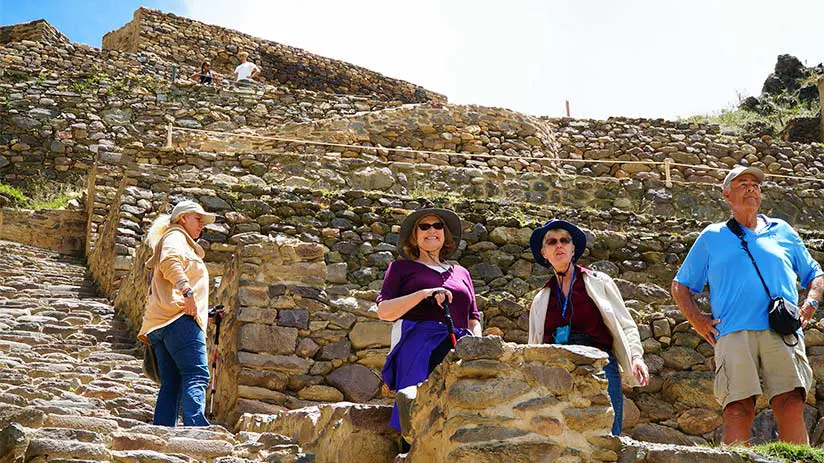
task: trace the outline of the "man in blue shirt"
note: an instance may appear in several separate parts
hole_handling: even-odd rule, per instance
[[[786,339],[769,328],[768,309],[771,297],[783,297],[794,304],[798,300],[797,279],[809,291],[799,311],[803,327],[811,320],[824,290],[824,273],[819,265],[810,255],[797,232],[788,223],[758,213],[761,201],[761,184],[765,174],[757,168],[738,165],[730,170],[723,183],[723,196],[744,233],[744,238],[771,294],[767,294],[751,261],[735,233],[724,223],[716,223],[705,228],[695,242],[672,284],[673,299],[694,329],[715,348],[716,371],[714,392],[724,411],[724,444],[748,443],[755,414],[756,396],[767,393],[779,430],[779,440],[807,445],[809,440],[803,416],[806,393],[812,386],[812,371],[806,356],[803,339]],[[701,293],[707,284],[710,289],[711,314],[699,310],[693,300],[691,293]]]

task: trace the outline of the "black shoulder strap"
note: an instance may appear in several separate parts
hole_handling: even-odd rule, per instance
[[[748,244],[744,237],[744,232],[739,223],[734,218],[730,218],[726,223],[727,227],[738,237],[741,242],[742,247],[748,255],[758,275],[767,294],[768,298],[772,299],[771,293],[767,286],[759,269],[748,247]]]

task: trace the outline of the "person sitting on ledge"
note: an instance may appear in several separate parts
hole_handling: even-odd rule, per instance
[[[400,257],[387,267],[380,294],[377,299],[379,319],[395,322],[392,329],[390,350],[382,372],[383,381],[389,388],[398,392],[390,423],[392,427],[400,431],[404,439],[408,437],[410,407],[418,384],[425,380],[453,347],[444,315],[443,303],[448,302],[457,338],[472,334],[481,336],[480,316],[475,300],[474,290],[469,272],[462,266],[444,261],[456,251],[462,235],[461,221],[455,213],[447,209],[428,208],[415,211],[407,216],[401,226],[397,247]],[[402,453],[408,451],[409,445],[405,439],[402,443]]]
[[[191,77],[191,79],[202,84],[206,84],[206,85],[214,83],[220,83],[220,78],[215,74],[211,71],[211,65],[209,61],[204,61],[199,72],[195,72]]]
[[[530,240],[531,251],[537,263],[553,270],[554,274],[535,297],[530,308],[528,342],[532,344],[550,343],[584,345],[597,348],[607,353],[609,361],[604,370],[608,383],[608,394],[614,410],[612,435],[620,435],[622,429],[623,401],[620,367],[631,386],[646,386],[649,380],[648,369],[643,359],[643,351],[637,326],[628,311],[616,284],[608,275],[588,269],[576,264],[586,249],[586,235],[578,227],[564,220],[551,220],[533,231]]]
[[[260,74],[261,70],[256,64],[248,61],[248,52],[242,50],[238,55],[241,62],[236,68],[233,75],[237,84],[242,85],[251,85]]]

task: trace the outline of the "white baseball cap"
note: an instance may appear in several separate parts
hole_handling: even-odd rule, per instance
[[[746,174],[750,174],[754,176],[759,182],[759,183],[763,181],[765,177],[763,171],[755,167],[750,166],[736,165],[729,172],[726,176],[723,182],[723,189],[726,190],[730,187],[732,181],[741,175]]]
[[[171,213],[171,223],[175,223],[181,213],[195,213],[203,217],[205,224],[210,224],[215,222],[216,216],[215,214],[206,212],[200,204],[190,200],[184,200],[175,205]]]

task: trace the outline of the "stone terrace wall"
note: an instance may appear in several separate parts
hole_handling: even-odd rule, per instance
[[[660,120],[613,118],[606,120],[568,119],[545,119],[555,129],[557,141],[560,145],[559,156],[566,159],[635,161],[642,160],[664,161],[667,157],[678,163],[707,166],[727,170],[732,166],[743,161],[760,168],[769,174],[824,178],[824,147],[819,144],[807,144],[777,141],[768,136],[748,140],[721,134],[719,126]],[[610,164],[570,163],[565,166],[566,172],[577,175],[646,178],[664,178],[663,166],[648,166],[640,164]],[[673,181],[720,183],[726,172],[710,171],[692,168],[678,167],[672,170]],[[812,182],[787,181],[792,186],[821,188],[821,181]]]
[[[348,358],[316,362],[311,358],[321,347],[309,337],[311,331],[326,331],[329,337],[342,335],[334,329],[352,327],[355,317],[349,314],[349,319],[328,312],[323,288],[326,277],[326,266],[323,260],[323,247],[318,243],[306,243],[282,235],[271,237],[252,232],[235,235],[229,243],[237,246],[233,260],[227,264],[220,288],[216,291],[215,302],[224,305],[225,311],[218,355],[222,371],[217,382],[216,415],[220,421],[233,424],[242,413],[276,412],[283,409],[280,405],[296,408],[311,404],[303,401],[335,402],[344,400],[344,394],[337,388],[320,384],[323,374],[329,380],[346,375],[353,368],[360,368],[371,376],[366,384],[348,385],[359,388],[373,388],[371,395],[349,396],[349,400],[361,402],[371,399],[381,384],[378,377],[363,366],[341,366]],[[329,352],[331,343],[323,351]],[[293,392],[287,396],[287,387]]]
[[[0,117],[0,179],[8,183],[23,184],[35,176],[73,182],[84,178],[98,153],[118,153],[127,147],[139,149],[145,146],[162,146],[166,143],[167,126],[170,122],[182,127],[216,130],[233,130],[243,127],[268,127],[287,121],[303,121],[355,114],[359,111],[372,111],[401,103],[353,96],[324,94],[281,87],[267,87],[256,90],[240,90],[222,89],[181,81],[175,84],[125,81],[101,71],[69,79],[43,80],[28,75],[26,82],[14,83],[0,77],[0,113],[7,117]]]
[[[66,37],[46,21],[41,19],[25,23],[6,26],[0,26],[0,44],[7,44],[11,42],[36,41],[58,44],[69,43],[68,37]]]
[[[719,184],[730,167],[740,162],[758,166],[769,174],[818,177],[824,168],[824,146],[777,141],[769,137],[747,140],[720,134],[717,126],[664,121],[614,118],[606,121],[534,118],[502,109],[474,106],[444,106],[420,105],[366,113],[345,119],[321,120],[297,124],[285,124],[265,135],[374,147],[412,148],[417,150],[462,152],[462,156],[445,153],[410,153],[377,150],[377,155],[395,161],[489,167],[506,171],[560,171],[565,175],[665,180],[664,165],[634,164],[639,161],[662,162],[668,158],[688,166],[671,166],[672,180],[678,184],[685,182]],[[346,158],[376,156],[376,149],[332,147],[263,140],[210,137],[195,135],[180,139],[181,146],[210,151],[261,152],[342,153]],[[773,179],[779,184],[798,189],[821,189],[821,181]],[[721,170],[706,170],[702,166]]]
[[[265,79],[292,87],[339,94],[378,95],[384,99],[415,103],[433,100],[445,101],[445,97],[404,81],[389,78],[364,68],[340,61],[315,55],[300,49],[257,38],[232,30],[145,8],[135,10],[133,21],[120,29],[106,34],[103,39],[103,49],[118,49],[131,52],[146,51],[165,58],[171,62],[183,62],[198,68],[204,59],[209,59],[217,72],[230,76],[239,62],[236,56],[238,52],[244,50],[250,53],[250,60],[258,64]]]
[[[33,211],[2,208],[0,212],[0,239],[18,243],[27,244],[55,251],[63,254],[82,255],[85,247],[86,231],[86,215],[85,211],[59,210],[51,210]]]
[[[390,324],[377,320],[374,303],[386,266],[393,259],[397,228],[407,210],[430,204],[427,200],[355,191],[334,193],[246,184],[226,184],[215,192],[215,183],[185,188],[168,186],[185,184],[180,179],[129,169],[125,175],[126,182],[146,191],[155,190],[154,204],[168,197],[196,199],[224,217],[205,231],[206,261],[213,276],[224,276],[214,299],[231,307],[247,308],[248,323],[266,324],[265,344],[274,358],[253,357],[259,372],[246,375],[233,397],[230,383],[220,403],[238,403],[238,412],[225,418],[232,420],[241,412],[267,412],[342,396],[353,401],[386,403],[386,393],[372,388],[388,349]],[[637,321],[654,378],[647,388],[627,391],[626,431],[643,440],[690,443],[712,440],[720,416],[711,396],[712,349],[692,331],[672,303],[666,288],[696,235],[705,222],[607,210],[526,207],[476,200],[471,202],[438,200],[435,204],[456,209],[465,222],[465,242],[456,258],[471,271],[487,333],[500,335],[509,342],[526,342],[528,304],[535,290],[544,284],[549,272],[533,263],[527,244],[532,227],[551,216],[565,218],[591,230],[590,245],[581,262],[612,275]],[[326,278],[312,289],[245,289],[238,276],[243,259],[262,259],[258,245],[243,251],[249,233],[292,236],[305,243],[322,244],[327,250],[323,255]],[[116,305],[139,322],[145,290],[145,275],[138,264],[121,284]],[[824,361],[824,337],[818,324],[807,330],[806,340],[814,366]],[[822,234],[801,230],[815,257],[824,258]],[[762,437],[770,433],[769,413],[759,416]],[[146,260],[143,251],[131,249],[136,263]],[[357,378],[348,383],[332,374],[341,369],[343,378]],[[816,390],[816,399],[824,401],[824,389]],[[187,182],[198,181],[198,175],[190,172]],[[709,299],[704,294],[698,301],[706,307]],[[106,261],[113,262],[117,254],[109,254]],[[223,346],[232,347],[231,336]],[[811,420],[818,413],[810,408]],[[810,405],[819,405],[812,395]]]
[[[419,389],[412,410],[412,448],[407,457],[409,462],[452,461],[458,462],[527,461],[617,461],[621,443],[609,434],[613,416],[607,392],[606,380],[595,375],[607,362],[606,354],[596,349],[586,347],[526,346],[504,343],[497,337],[472,338],[468,336],[459,342],[454,354],[449,354]]]

